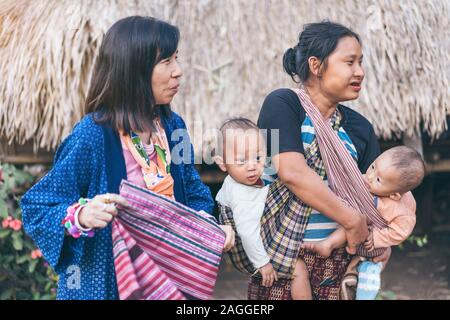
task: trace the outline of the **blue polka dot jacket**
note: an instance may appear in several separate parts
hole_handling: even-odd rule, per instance
[[[26,233],[33,239],[42,252],[45,258],[59,276],[57,299],[118,299],[112,247],[111,226],[98,230],[93,238],[80,238],[76,239],[66,235],[61,222],[65,216],[67,208],[81,197],[92,198],[99,194],[110,193],[118,193],[121,180],[126,178],[126,169],[119,136],[110,126],[97,124],[93,119],[93,114],[88,114],[76,125],[69,136],[62,142],[56,153],[52,170],[27,192],[22,199],[23,222]],[[171,173],[174,180],[174,191],[176,200],[196,210],[202,210],[211,213],[214,205],[210,191],[202,182],[194,166],[194,152],[188,136],[174,134],[175,140],[170,139],[175,129],[186,129],[186,125],[180,116],[173,112],[169,117],[161,117],[169,142],[172,155],[178,151],[180,156],[190,159],[189,163],[171,163]],[[178,146],[187,145],[190,154],[183,154],[183,149]]]

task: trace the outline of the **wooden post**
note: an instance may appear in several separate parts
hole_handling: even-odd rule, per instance
[[[430,234],[432,230],[433,210],[434,175],[431,171],[425,178],[422,185],[414,192],[417,198],[417,217],[423,232],[426,234]],[[403,141],[404,145],[413,148],[420,153],[424,160],[424,154],[421,133],[411,136],[403,135]]]

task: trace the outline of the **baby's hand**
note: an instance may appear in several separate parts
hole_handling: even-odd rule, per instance
[[[272,286],[274,282],[274,281],[278,281],[277,274],[273,268],[272,264],[270,262],[268,263],[259,269],[259,271],[261,274],[263,279],[262,280],[262,285],[268,287]]]
[[[364,243],[364,246],[366,250],[371,251],[374,249],[373,230],[372,232],[372,229],[369,233],[368,237]]]

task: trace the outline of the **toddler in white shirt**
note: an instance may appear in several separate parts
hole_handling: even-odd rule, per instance
[[[216,201],[232,210],[237,233],[241,240],[244,249],[251,263],[261,273],[263,285],[269,287],[278,280],[276,272],[271,263],[260,234],[261,230],[261,221],[269,188],[261,178],[264,168],[266,157],[266,142],[258,127],[248,119],[242,118],[237,118],[226,121],[221,127],[220,131],[222,135],[218,140],[218,149],[222,154],[215,154],[215,161],[221,170],[228,173],[221,188],[216,197]],[[293,277],[292,290],[299,287],[293,281],[302,281],[301,277]]]

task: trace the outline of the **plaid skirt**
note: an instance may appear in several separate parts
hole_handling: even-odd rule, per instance
[[[334,251],[331,256],[327,258],[323,258],[317,254],[301,249],[298,257],[304,261],[308,270],[313,300],[339,300],[339,296],[341,281],[346,271],[347,266],[350,261],[350,254],[349,256],[343,247]],[[285,278],[281,278],[270,287],[264,287],[261,283],[262,278],[258,276],[253,276],[250,280],[248,288],[248,300],[291,300],[291,280]]]

